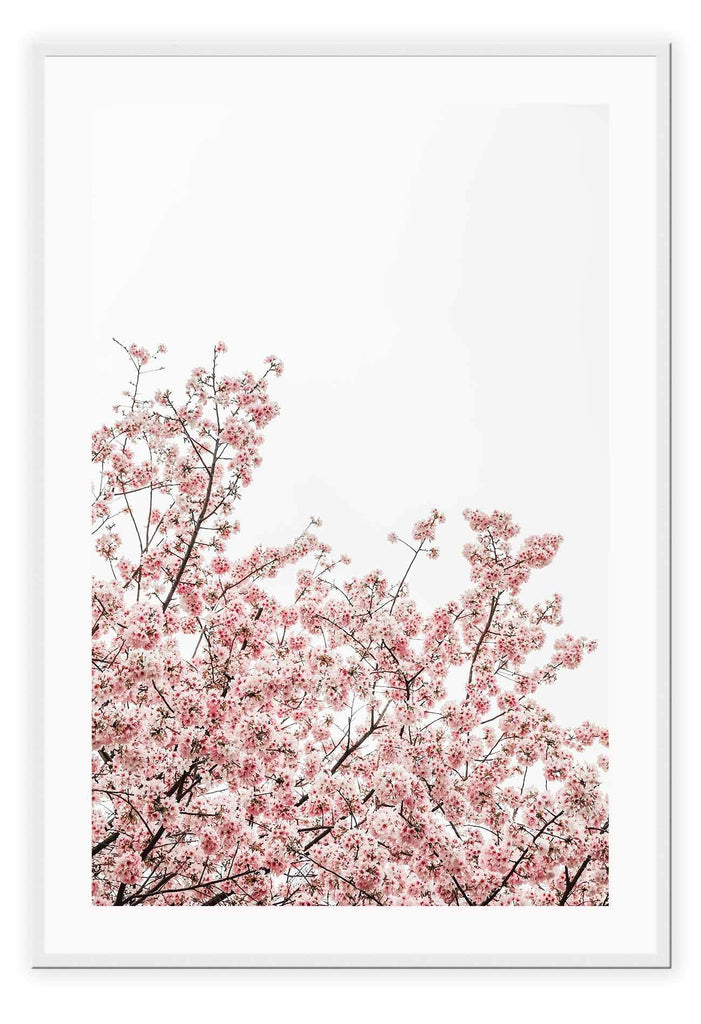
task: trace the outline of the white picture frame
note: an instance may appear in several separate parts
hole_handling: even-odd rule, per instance
[[[35,652],[35,819],[34,965],[38,967],[381,967],[406,968],[537,967],[670,967],[670,455],[670,47],[665,43],[476,43],[468,41],[312,41],[38,42],[34,48],[34,369],[43,386],[43,422],[35,443],[36,487],[43,506],[44,553],[35,565],[39,647]],[[628,635],[643,621],[649,657],[627,665],[621,652],[613,654],[611,710],[612,761],[618,763],[611,813],[619,815],[620,829],[612,840],[612,898],[606,908],[323,908],[235,908],[217,911],[214,936],[204,908],[151,908],[134,912],[94,906],[58,857],[57,826],[88,820],[89,787],[81,783],[81,762],[87,775],[87,709],[81,703],[85,693],[57,663],[57,651],[80,651],[82,596],[65,584],[67,560],[82,491],[62,485],[57,469],[56,431],[60,424],[69,448],[68,479],[76,479],[82,423],[63,402],[59,347],[68,343],[88,352],[92,317],[78,308],[89,285],[90,247],[69,271],[61,267],[56,232],[74,217],[76,245],[87,246],[84,179],[68,188],[44,158],[61,109],[76,92],[57,92],[52,69],[71,63],[85,68],[84,93],[94,84],[87,70],[108,62],[113,80],[102,99],[109,103],[120,66],[127,76],[136,62],[320,59],[461,61],[494,69],[485,81],[513,75],[501,98],[484,92],[480,102],[507,102],[517,86],[534,102],[609,105],[610,245],[609,362],[612,400],[622,416],[611,437],[611,569],[606,586],[616,595],[616,628]],[[630,763],[646,758],[641,774],[649,803],[654,803],[640,873],[628,884],[635,838],[626,805],[637,806]],[[59,809],[53,781],[61,734],[68,736],[64,770],[69,794]],[[88,138],[90,107],[71,113],[74,132],[67,144]],[[623,688],[626,671],[636,678],[636,704],[634,720]],[[246,939],[231,937],[233,916]],[[340,930],[350,938],[345,943],[332,936]],[[58,196],[66,206],[56,218]]]

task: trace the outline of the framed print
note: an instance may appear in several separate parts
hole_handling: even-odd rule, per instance
[[[664,44],[272,43],[228,44],[46,44],[36,47],[36,369],[43,386],[41,465],[43,642],[37,674],[36,966],[522,967],[669,966],[669,48]]]

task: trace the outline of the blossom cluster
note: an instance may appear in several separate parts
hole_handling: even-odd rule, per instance
[[[563,632],[560,595],[529,608],[521,593],[532,573],[553,561],[562,539],[553,533],[524,538],[508,513],[465,510],[472,537],[463,550],[467,563],[463,593],[442,606],[422,611],[411,596],[408,579],[417,559],[439,557],[435,539],[445,516],[435,508],[403,538],[389,534],[407,548],[407,571],[395,582],[378,571],[354,577],[316,534],[317,519],[287,544],[242,550],[235,510],[259,463],[265,428],[279,412],[268,387],[283,365],[271,356],[262,375],[226,376],[218,367],[226,347],[219,343],[208,368],[194,369],[180,399],[163,390],[144,397],[144,379],[155,357],[141,347],[126,348],[135,377],[111,423],[93,433],[95,550],[105,569],[93,580],[93,728],[92,893],[99,905],[602,905],[608,901],[608,811],[605,787],[607,732],[588,721],[574,728],[559,724],[536,696],[595,649],[595,642]],[[272,582],[286,566],[296,574],[294,593],[285,602]]]

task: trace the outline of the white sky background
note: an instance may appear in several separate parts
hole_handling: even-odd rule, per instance
[[[467,565],[460,553],[469,531],[460,513],[466,505],[510,511],[526,534],[553,530],[566,540],[552,567],[535,573],[528,591],[535,601],[557,590],[564,595],[565,629],[600,639],[601,649],[548,693],[548,702],[563,720],[606,720],[608,492],[608,129],[605,107],[565,106],[488,107],[456,88],[456,76],[433,63],[419,76],[408,59],[229,61],[225,86],[188,102],[156,80],[146,103],[143,88],[123,103],[100,107],[94,120],[94,364],[91,379],[92,423],[104,422],[128,377],[127,361],[110,339],[168,348],[167,370],[149,381],[178,390],[192,366],[208,363],[214,342],[228,342],[223,371],[257,370],[271,351],[285,360],[285,374],[271,386],[282,413],[267,429],[262,464],[238,509],[242,530],[231,551],[291,539],[314,513],[323,519],[322,537],[354,559],[348,573],[382,567],[392,580],[402,574],[408,552],[385,541],[389,529],[408,536],[412,522],[436,505],[449,516],[439,535],[441,558],[416,565],[411,589],[424,608],[457,595],[467,586]]]

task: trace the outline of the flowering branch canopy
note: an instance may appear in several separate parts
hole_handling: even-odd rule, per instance
[[[408,579],[417,559],[438,557],[437,534],[445,516],[435,509],[415,524],[405,540],[393,532],[388,539],[407,548],[407,571],[394,583],[378,571],[344,580],[349,561],[318,538],[316,519],[285,546],[257,546],[243,554],[235,510],[259,463],[265,428],[279,411],[268,390],[283,364],[272,356],[261,375],[226,376],[219,368],[226,346],[218,344],[209,367],[194,369],[180,398],[164,390],[144,397],[144,378],[164,349],[125,348],[135,376],[110,422],[92,435],[94,543],[104,571],[92,581],[93,727],[93,900],[101,905],[602,905],[608,902],[608,812],[605,785],[607,731],[586,721],[575,729],[559,725],[536,696],[595,649],[595,642],[563,632],[560,595],[528,608],[520,593],[533,572],[551,563],[563,538],[551,533],[520,539],[510,514],[467,509],[465,590],[443,606],[421,610],[411,595]],[[296,573],[295,594],[283,602],[273,582],[286,566]],[[457,697],[448,680],[460,680]]]

